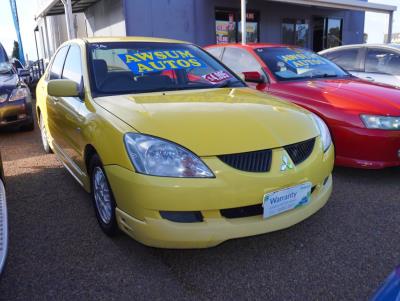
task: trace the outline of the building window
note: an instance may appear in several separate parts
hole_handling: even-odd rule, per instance
[[[237,10],[228,10],[216,9],[216,40],[217,44],[234,43],[241,42],[241,27],[240,12]],[[247,32],[247,43],[255,43],[259,42],[259,16],[258,12],[251,12],[250,10],[247,14],[247,22],[246,26]]]
[[[313,35],[313,50],[317,52],[326,49],[342,45],[342,26],[343,22],[342,19],[336,18],[331,18],[317,17],[314,18]]]
[[[326,21],[326,48],[330,48],[340,46],[342,45],[342,20],[340,19],[328,18]]]
[[[300,20],[292,19],[284,19],[282,25],[282,43],[292,45],[296,45],[302,47],[308,47],[309,33],[309,25],[307,21],[299,19]]]

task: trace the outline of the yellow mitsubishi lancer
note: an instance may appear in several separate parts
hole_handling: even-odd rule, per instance
[[[309,217],[325,205],[331,194],[334,151],[329,130],[323,121],[315,115],[295,105],[248,88],[241,78],[199,47],[189,43],[173,40],[137,37],[116,38],[116,37],[71,40],[59,47],[37,87],[37,112],[44,150],[55,153],[66,168],[91,196],[99,225],[107,235],[115,235],[119,229],[145,245],[164,248],[202,248],[214,246],[230,239],[261,234],[289,227]]]

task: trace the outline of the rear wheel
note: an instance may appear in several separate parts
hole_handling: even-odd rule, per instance
[[[41,138],[44,151],[47,153],[52,153],[52,150],[48,141],[48,137],[46,128],[41,114],[39,116],[39,125],[41,134]]]
[[[99,224],[104,233],[110,236],[114,236],[118,232],[118,228],[115,213],[116,204],[108,181],[102,164],[98,155],[94,155],[91,160],[90,166],[91,190],[91,194],[93,203],[95,210],[96,216]]]

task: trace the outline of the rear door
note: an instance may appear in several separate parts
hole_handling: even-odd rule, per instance
[[[365,58],[365,72],[363,78],[374,82],[383,83],[391,85],[400,87],[400,53],[395,52],[385,48],[372,47],[368,47]]]
[[[62,117],[59,112],[58,107],[58,102],[59,98],[48,95],[46,91],[42,91],[43,95],[47,95],[46,100],[47,118],[48,130],[56,145],[59,145],[63,130],[62,125]],[[51,65],[50,70],[45,81],[47,83],[41,86],[43,90],[47,89],[47,85],[48,81],[53,80],[60,79],[61,77],[67,52],[68,52],[69,46],[64,46],[57,52],[53,60]]]

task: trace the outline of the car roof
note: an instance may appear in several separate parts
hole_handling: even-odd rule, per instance
[[[181,44],[184,43],[188,43],[188,42],[177,40],[151,37],[137,36],[106,36],[102,37],[98,36],[100,37],[93,37],[78,39],[67,41],[70,42],[77,41],[81,41],[89,43],[115,42],[145,42],[166,43],[177,43]]]
[[[375,47],[393,49],[400,50],[400,44],[396,44],[392,43],[388,44],[370,43],[372,44],[356,44],[346,45],[330,48],[322,51],[319,53],[327,53],[333,51],[344,49],[356,48],[367,47]]]
[[[258,48],[268,48],[287,47],[297,47],[301,48],[298,46],[285,44],[265,43],[249,43],[245,44],[235,43],[229,43],[227,44],[218,44],[207,46],[208,47],[229,47],[233,46],[238,47],[255,49]]]

